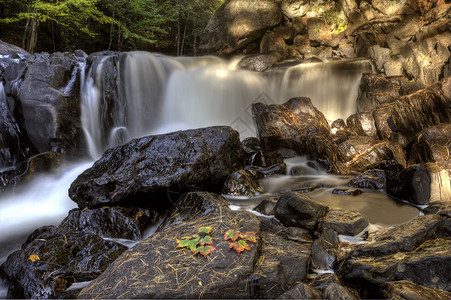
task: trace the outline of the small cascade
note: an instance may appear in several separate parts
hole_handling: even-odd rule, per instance
[[[133,138],[151,134],[165,133],[178,130],[216,125],[229,125],[239,131],[242,138],[256,135],[252,117],[252,104],[259,102],[267,104],[281,104],[293,97],[302,96],[310,97],[314,105],[331,121],[337,118],[345,118],[356,111],[356,100],[361,74],[373,71],[373,65],[367,60],[337,61],[318,63],[308,63],[286,68],[275,69],[262,73],[239,69],[238,65],[239,59],[227,60],[212,56],[193,58],[176,58],[144,52],[131,52],[126,54],[99,57],[91,66],[82,87],[82,121],[92,157],[98,158],[106,148],[121,144]]]

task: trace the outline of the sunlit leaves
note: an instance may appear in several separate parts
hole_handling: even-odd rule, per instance
[[[204,245],[206,246],[201,246],[197,247],[196,251],[193,253],[195,254],[199,253],[205,257],[205,258],[213,251],[218,250],[212,245]]]
[[[178,244],[176,248],[187,248],[192,251],[194,255],[199,253],[206,258],[212,252],[217,249],[213,246],[213,238],[208,234],[212,231],[212,227],[200,227],[198,230],[198,234],[191,236],[184,237],[180,240],[177,239],[177,244]]]
[[[33,254],[29,256],[28,259],[29,260],[33,262],[40,260],[39,256],[37,254]]]
[[[247,242],[256,243],[258,238],[257,236],[256,238],[256,232],[248,232],[242,233],[236,230],[231,229],[226,232],[224,236],[224,240],[230,240],[229,247],[229,252],[232,248],[233,249],[239,254],[245,250],[251,250],[251,249]]]

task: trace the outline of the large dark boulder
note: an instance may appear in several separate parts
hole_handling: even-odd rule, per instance
[[[210,53],[217,52],[215,53],[226,55],[234,54],[250,43],[261,38],[267,30],[277,26],[281,23],[283,14],[279,4],[272,0],[227,0],[213,15],[209,21],[204,31],[201,41],[200,49],[205,52]]]
[[[381,107],[385,104],[390,103],[396,100],[396,98],[400,96],[400,86],[395,84],[391,81],[382,75],[378,74],[363,74],[360,83],[357,101],[357,106],[358,112],[366,111]]]
[[[178,214],[188,218],[181,223],[174,223],[170,226],[156,232],[152,237],[143,240],[124,253],[100,276],[80,292],[78,298],[94,298],[98,297],[111,299],[120,297],[129,298],[153,299],[160,298],[170,299],[179,298],[195,299],[202,298],[250,298],[249,277],[254,269],[254,264],[258,261],[261,244],[261,238],[257,239],[257,243],[248,242],[250,250],[246,250],[238,255],[234,249],[229,250],[229,241],[224,240],[225,234],[230,228],[244,233],[250,231],[260,236],[259,221],[254,215],[245,211],[240,212],[231,210],[225,205],[226,200],[208,193],[190,193],[190,199],[187,203],[199,206],[196,202],[203,202],[207,197],[212,205],[216,202],[217,207],[209,212],[204,211],[193,218],[189,218],[192,207],[183,205],[169,213],[168,219],[174,219]],[[191,251],[185,248],[176,248],[178,240],[197,233],[200,226],[211,226],[213,230],[209,235],[213,240],[213,244],[216,249],[205,257],[199,254],[194,255]]]
[[[261,186],[250,173],[244,170],[239,170],[239,171],[232,173],[226,180],[222,189],[222,194],[236,196],[242,196],[253,197],[258,196],[263,193],[263,189]]]
[[[330,229],[323,229],[318,238],[314,242],[312,248],[312,258],[311,256],[312,264],[312,268],[319,270],[333,270],[335,266],[338,257],[339,247],[339,243],[338,234],[334,230]]]
[[[438,162],[443,164],[446,169],[451,169],[451,123],[446,124],[441,124],[427,128],[420,132],[414,142],[408,162],[410,164],[414,164],[430,162]]]
[[[309,230],[310,232],[314,232],[320,219],[325,216],[329,208],[313,200],[309,197],[303,194],[294,192],[281,195],[275,208],[275,215],[285,226],[297,226]]]
[[[81,208],[88,207],[95,207],[107,204],[131,201],[145,201],[147,205],[158,206],[170,204],[161,202],[167,200],[167,191],[183,192],[194,188],[215,191],[219,192],[228,175],[243,167],[243,154],[238,133],[229,127],[213,127],[183,131],[161,135],[151,136],[135,139],[124,145],[107,150],[102,157],[94,165],[79,176],[72,184],[69,190],[69,195]],[[163,195],[164,199],[157,195]]]
[[[330,209],[327,215],[320,221],[319,226],[319,230],[331,229],[341,235],[355,236],[361,232],[368,227],[369,221],[367,217],[357,212],[341,210],[337,209]]]
[[[114,242],[103,240],[97,235],[59,228],[54,226],[45,226],[34,231],[23,245],[21,250],[12,253],[1,267],[3,273],[10,284],[10,293],[13,297],[24,298],[55,298],[62,294],[72,283],[92,280],[101,274],[121,253],[125,251],[126,247]]]
[[[395,176],[387,178],[387,194],[395,198],[407,201],[414,204],[423,205],[435,201],[449,201],[451,198],[451,191],[450,174],[449,170],[445,169],[441,163],[428,163],[418,164],[410,166]]]
[[[70,154],[83,154],[83,134],[80,122],[80,100],[79,95],[81,66],[84,62],[71,53],[54,53],[48,59],[36,60],[29,64],[26,70],[17,95],[22,109],[24,123],[23,125],[31,141],[39,152],[53,151],[64,152]]]
[[[386,180],[387,176],[385,170],[375,169],[365,171],[364,173],[358,175],[349,181],[348,184],[351,187],[357,188],[380,189],[384,189],[386,186]]]
[[[4,42],[0,40],[0,55],[11,55],[18,54],[26,56],[31,54],[28,53],[28,52],[21,48],[17,46]]]
[[[323,114],[317,109],[313,105],[310,99],[305,97],[293,98],[281,105],[266,105],[261,103],[257,103],[252,105],[253,116],[259,138],[263,149],[267,151],[277,150],[279,148],[286,148],[295,150],[299,155],[307,155],[313,158],[319,158],[328,159],[332,151],[331,134],[329,125]]]

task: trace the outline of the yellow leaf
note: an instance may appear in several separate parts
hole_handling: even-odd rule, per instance
[[[199,285],[202,286],[202,282],[200,281],[199,280]]]
[[[37,260],[40,260],[39,256],[35,254],[31,254],[33,255],[30,255],[28,259],[32,261],[33,262]]]

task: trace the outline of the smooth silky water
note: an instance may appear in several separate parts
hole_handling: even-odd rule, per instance
[[[77,164],[68,163],[60,167],[55,174],[41,175],[29,182],[15,187],[14,191],[0,194],[0,262],[4,261],[9,253],[18,248],[36,227],[59,223],[75,205],[68,197],[68,189],[72,181],[108,148],[122,144],[133,138],[154,134],[160,134],[179,130],[217,125],[229,125],[239,131],[242,139],[255,135],[251,109],[252,104],[257,102],[282,104],[294,96],[309,96],[314,104],[330,122],[338,118],[345,118],[356,111],[356,100],[361,74],[375,71],[369,60],[336,61],[321,63],[302,64],[290,67],[278,68],[263,73],[241,70],[237,67],[240,58],[226,60],[211,56],[190,58],[186,57],[178,58],[144,52],[132,52],[123,55],[116,65],[118,74],[115,100],[107,103],[105,87],[105,74],[108,57],[99,57],[90,68],[81,69],[81,122],[89,150],[86,160]],[[400,204],[390,199],[382,192],[366,192],[356,197],[332,195],[330,190],[335,186],[345,185],[349,177],[335,176],[321,172],[317,174],[273,177],[262,182],[266,194],[277,194],[284,190],[282,186],[293,183],[318,182],[328,186],[308,194],[313,198],[333,207],[359,211],[367,214],[372,223],[390,226],[406,222],[419,213],[411,206]],[[258,199],[230,199],[233,204],[245,209],[252,208],[258,203]],[[0,299],[5,295],[5,288],[0,289]],[[300,162],[291,162],[294,166]]]

